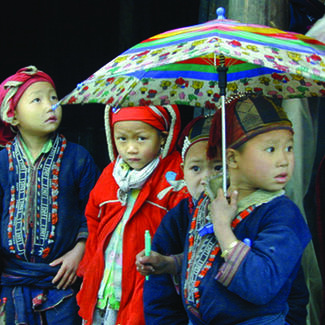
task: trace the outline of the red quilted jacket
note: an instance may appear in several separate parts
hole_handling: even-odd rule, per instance
[[[142,297],[144,278],[136,271],[135,262],[135,257],[144,247],[144,236],[145,230],[149,229],[152,237],[166,212],[175,206],[188,195],[184,187],[176,192],[171,185],[184,177],[180,167],[181,159],[179,153],[175,151],[160,161],[156,169],[140,191],[124,231],[123,246],[122,289],[122,295],[120,307],[118,314],[117,324],[124,325],[145,325]],[[79,267],[78,274],[83,277],[83,284],[77,298],[80,309],[79,313],[88,324],[92,324],[92,319],[97,300],[97,295],[100,285],[104,269],[104,252],[115,228],[123,216],[125,209],[117,199],[117,193],[118,187],[112,175],[114,163],[110,163],[105,169],[91,193],[86,210],[86,214],[89,231],[89,237],[87,241],[85,255]]]

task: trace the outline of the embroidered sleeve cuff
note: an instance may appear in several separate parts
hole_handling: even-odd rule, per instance
[[[217,282],[218,281],[225,286],[227,286],[230,284],[238,269],[243,260],[251,248],[242,242],[240,241],[231,251],[227,256],[226,261],[222,264],[216,277]]]

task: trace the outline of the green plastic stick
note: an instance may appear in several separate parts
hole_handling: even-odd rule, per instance
[[[151,236],[149,230],[145,230],[145,256],[150,256],[151,246]],[[146,276],[146,280],[150,279],[149,278],[149,276]]]

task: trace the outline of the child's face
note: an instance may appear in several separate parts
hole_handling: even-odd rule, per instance
[[[220,159],[215,159],[209,160],[206,156],[208,145],[208,141],[199,141],[191,146],[188,151],[185,157],[183,169],[184,169],[184,179],[187,185],[188,190],[191,195],[194,199],[198,199],[201,193],[203,192],[206,179],[207,178],[220,172],[222,167],[222,163]]]
[[[47,82],[35,82],[26,89],[19,101],[16,107],[13,124],[17,126],[22,135],[43,136],[41,137],[48,135],[56,130],[60,124],[62,115],[62,108],[59,106],[54,112],[51,107],[59,101],[55,90],[51,84]]]
[[[158,130],[146,123],[139,121],[121,121],[114,124],[114,138],[116,147],[119,154],[126,163],[132,168],[136,170],[140,170],[158,156],[160,152],[160,148],[164,143],[164,138]]]
[[[246,142],[243,146],[237,153],[237,177],[234,184],[231,178],[231,185],[234,185],[239,191],[248,195],[260,188],[269,191],[275,191],[283,189],[292,175],[294,164],[293,141],[293,136],[291,132],[287,130],[275,130],[258,135]]]

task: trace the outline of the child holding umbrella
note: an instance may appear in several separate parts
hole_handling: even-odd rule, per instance
[[[234,191],[228,201],[220,190],[216,199],[211,190],[218,187],[210,185],[209,196],[203,195],[200,199],[193,216],[185,244],[185,259],[182,272],[182,289],[183,301],[192,324],[286,324],[305,324],[306,288],[300,266],[301,255],[310,238],[308,229],[297,207],[284,196],[283,188],[291,174],[293,166],[292,137],[292,127],[283,110],[265,97],[250,97],[242,99],[238,99],[227,105],[227,133],[230,138],[227,154],[230,180],[230,190]],[[218,125],[220,118],[217,113],[211,132],[210,157],[215,157],[219,150],[221,137]],[[246,150],[250,153],[249,158],[242,160]],[[257,161],[246,164],[246,160],[253,158]],[[290,304],[290,315],[287,313]]]
[[[216,198],[204,198],[198,203],[198,207],[194,213],[186,241],[182,274],[182,287],[183,301],[192,324],[285,324],[285,317],[288,311],[287,300],[294,280],[300,268],[301,256],[311,237],[309,230],[297,206],[284,195],[284,187],[290,178],[294,166],[293,141],[293,132],[291,124],[282,108],[278,106],[269,98],[262,96],[249,96],[233,100],[227,106],[227,161],[229,173],[229,199],[219,188]],[[220,148],[221,132],[211,124],[208,155],[214,157]],[[207,227],[209,223],[213,225],[213,232],[201,236],[197,230]]]

